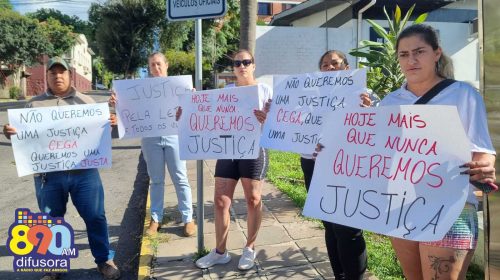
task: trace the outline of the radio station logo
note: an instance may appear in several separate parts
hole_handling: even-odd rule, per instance
[[[70,270],[70,258],[75,258],[79,255],[74,243],[74,232],[72,228],[62,217],[58,218],[54,218],[47,214],[41,213],[33,213],[28,209],[21,208],[15,210],[15,221],[10,227],[8,232],[7,247],[14,257],[13,266],[14,272],[24,272],[65,273]]]

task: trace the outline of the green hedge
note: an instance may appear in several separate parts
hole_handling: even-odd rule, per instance
[[[19,97],[21,93],[21,89],[19,87],[15,86],[14,86],[9,89],[9,95],[10,99],[18,99],[18,97]]]

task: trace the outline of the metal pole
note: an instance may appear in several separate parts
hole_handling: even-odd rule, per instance
[[[479,41],[478,39],[479,49],[479,66],[479,91],[484,99],[485,93],[485,83],[484,60],[484,13],[483,9],[484,1],[478,0],[478,33]],[[483,193],[483,247],[484,269],[484,279],[490,279],[489,252],[489,247],[490,243],[489,236],[490,231],[489,218],[489,204],[488,195]]]
[[[197,160],[197,205],[198,237],[198,252],[201,253],[204,249],[204,238],[203,234],[204,214],[204,208],[203,185],[203,160]],[[198,91],[202,90],[202,19],[195,19],[195,47],[196,51],[195,56],[195,86]]]
[[[325,0],[324,4],[325,14],[325,22],[326,38],[326,48],[325,52],[328,52],[326,51],[330,50],[329,45],[328,26],[328,14],[327,9],[328,11],[327,3]]]
[[[357,26],[357,36],[356,41],[357,39],[357,43],[356,47],[359,48],[360,46],[360,41],[362,37],[362,29],[361,31],[362,23],[362,14],[369,8],[374,5],[378,1],[374,0],[371,0],[367,5],[363,7],[358,11]],[[360,67],[359,66],[359,57],[356,57],[356,68]]]

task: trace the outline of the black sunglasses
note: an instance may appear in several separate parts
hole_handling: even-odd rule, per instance
[[[244,65],[246,67],[252,64],[254,62],[250,59],[245,59],[243,60],[233,60],[233,66],[236,67],[241,67],[239,66]]]

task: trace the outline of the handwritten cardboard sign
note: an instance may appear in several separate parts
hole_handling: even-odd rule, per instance
[[[391,106],[376,108],[351,108],[330,114],[323,130],[322,142],[326,147],[318,154],[310,190],[305,204],[304,215],[396,237],[419,241],[433,241],[442,239],[464,207],[469,188],[468,175],[461,175],[459,166],[471,160],[470,144],[461,124],[456,107],[452,106]]]
[[[313,73],[285,76],[274,76],[274,94],[273,101],[264,126],[261,139],[261,146],[278,150],[312,154],[316,145],[321,139],[321,127],[324,122],[325,114],[351,107],[358,107],[361,102],[359,95],[366,91],[366,69]]]
[[[116,111],[117,115],[119,136],[121,138],[136,138],[172,135],[177,135],[177,123],[175,120],[175,115],[178,104],[177,94],[191,92],[192,88],[192,78],[188,75],[182,76],[160,77],[130,80],[121,80],[113,81],[113,87],[117,95]]]
[[[185,160],[200,159],[256,159],[259,155],[259,142],[261,127],[252,110],[259,108],[259,86],[247,86],[245,87],[235,87],[197,92],[179,95],[180,106],[183,110],[179,123],[180,158]]]
[[[85,169],[111,167],[111,132],[109,120],[109,109],[106,103],[18,109],[8,109],[8,116],[10,124],[17,129],[17,134],[11,137],[12,144],[18,176],[23,176],[31,174],[78,169]]]

